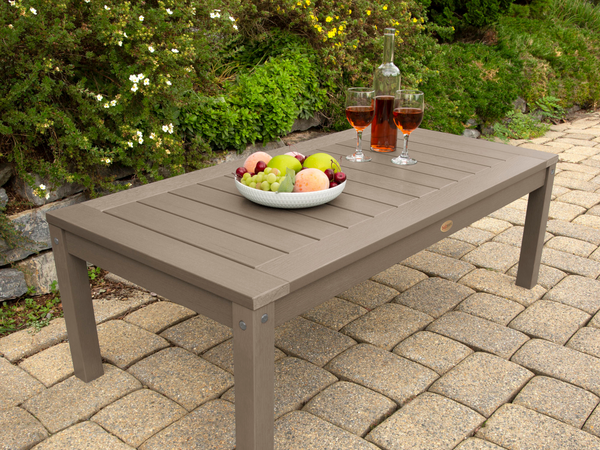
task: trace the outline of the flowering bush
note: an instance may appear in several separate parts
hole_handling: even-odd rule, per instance
[[[0,85],[0,157],[14,164],[17,171],[32,184],[32,173],[38,174],[50,185],[66,181],[81,184],[94,192],[98,187],[113,188],[106,167],[116,164],[132,167],[140,177],[160,178],[158,168],[167,167],[171,173],[181,173],[194,152],[193,143],[185,143],[178,127],[179,110],[194,102],[193,89],[216,89],[207,71],[215,51],[237,32],[237,22],[227,11],[235,6],[212,0],[167,0],[124,2],[113,0],[11,0],[0,3],[0,64],[3,69],[3,81]],[[46,191],[38,187],[40,197]]]

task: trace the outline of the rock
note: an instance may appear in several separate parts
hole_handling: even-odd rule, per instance
[[[35,186],[46,186],[47,198],[39,197],[31,186],[24,180],[20,177],[16,177],[12,184],[19,196],[31,202],[37,206],[41,206],[78,193],[83,191],[83,186],[75,184],[64,184],[56,189],[52,189],[48,181],[42,180],[37,174],[32,174]]]
[[[481,134],[478,130],[472,129],[465,129],[463,132],[463,136],[477,139]]]
[[[34,256],[17,264],[17,266],[23,273],[27,286],[34,287],[36,294],[46,294],[51,292],[52,283],[57,280],[56,269],[52,252],[47,252],[43,254]],[[56,288],[58,288],[58,284],[56,284]]]
[[[305,131],[313,127],[321,126],[321,118],[319,114],[316,115],[307,119],[303,119],[297,118],[292,125],[291,132],[298,131]]]
[[[8,196],[5,189],[4,188],[0,188],[0,208],[5,208],[9,200]]]
[[[484,127],[482,130],[482,134],[486,136],[493,135],[495,131],[493,126],[487,126],[489,127]]]
[[[478,125],[478,121],[475,119],[471,118],[466,122],[466,126],[470,128],[471,127],[476,127]]]
[[[79,194],[61,201],[52,203],[33,210],[26,211],[13,215],[9,217],[13,223],[22,235],[35,242],[26,248],[19,247],[11,249],[4,240],[0,239],[0,258],[3,264],[21,260],[38,251],[51,248],[50,236],[47,222],[45,218],[47,212],[82,202],[86,199],[83,194]]]
[[[513,102],[514,109],[523,113],[527,112],[527,103],[523,98],[519,97]]]
[[[21,271],[14,269],[2,269],[0,272],[0,299],[4,300],[21,296],[27,292],[27,286],[24,275]]]
[[[576,104],[574,105],[566,111],[566,114],[569,115],[573,114],[581,110],[581,107],[578,105]]]
[[[3,186],[11,177],[13,172],[12,171],[12,166],[8,164],[0,164],[0,186]]]

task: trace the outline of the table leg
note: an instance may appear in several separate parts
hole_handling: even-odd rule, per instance
[[[234,303],[233,310],[235,392],[236,450],[273,450],[274,446],[274,358],[273,354],[274,342],[274,305],[270,304],[256,311],[250,310]]]
[[[545,182],[543,186],[532,192],[529,195],[524,231],[521,248],[516,285],[530,289],[536,285],[538,279],[540,262],[547,222],[555,169],[555,164],[547,169]]]
[[[54,226],[50,226],[50,231],[62,305],[65,318],[75,375],[87,383],[103,375],[103,369],[94,314],[86,262],[68,253],[66,246],[66,232]]]

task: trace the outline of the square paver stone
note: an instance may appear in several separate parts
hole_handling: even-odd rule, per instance
[[[40,352],[22,361],[19,366],[40,381],[47,387],[49,387],[65,379],[74,374],[69,344],[67,343],[61,343]]]
[[[470,227],[466,227],[450,235],[452,238],[468,243],[475,246],[481,245],[483,243],[488,241],[494,237],[494,233],[476,228]]]
[[[390,351],[399,342],[417,331],[424,329],[433,319],[431,316],[407,307],[396,304],[384,304],[356,320],[343,328],[342,332],[361,342],[366,342]]]
[[[234,374],[234,364],[233,343],[233,339],[230,339],[204,353],[201,357],[232,374]],[[286,355],[280,350],[274,347],[274,360],[276,361],[285,357]]]
[[[484,440],[477,438],[468,438],[460,444],[454,449],[459,450],[504,450],[504,449],[494,444]]]
[[[600,448],[600,439],[579,429],[517,404],[505,404],[498,409],[494,415],[486,421],[486,425],[477,431],[476,436],[492,442],[508,450],[529,449],[533,450],[556,449],[595,449]]]
[[[562,220],[571,221],[580,215],[585,213],[586,209],[584,207],[576,205],[555,200],[556,201],[551,201],[549,209],[549,219],[557,219]]]
[[[92,301],[93,305],[96,323],[99,324],[108,320],[120,317],[140,307],[157,301],[157,298],[146,292],[132,289],[127,297],[100,299]]]
[[[488,418],[498,407],[512,399],[534,374],[516,364],[488,353],[476,352],[465,359],[435,382],[428,391],[443,395],[473,409]]]
[[[283,417],[275,422],[275,450],[329,450],[333,449],[354,450],[378,450],[378,448],[362,439],[307,412],[303,411],[293,411]]]
[[[186,350],[179,348],[167,348],[146,358],[130,367],[128,371],[145,385],[155,390],[181,405],[189,411],[207,401],[218,397],[234,384],[234,380],[231,374]]]
[[[124,318],[125,321],[142,328],[153,333],[159,333],[170,327],[196,315],[194,311],[178,304],[167,301],[159,301],[131,313]]]
[[[45,389],[41,383],[22,369],[12,364],[5,359],[0,357],[0,410],[9,408],[20,404],[24,401],[41,392]]]
[[[593,314],[600,310],[600,281],[580,276],[572,275],[566,277],[553,288],[544,295],[544,299],[556,301],[582,310],[590,314]]]
[[[545,294],[546,290],[537,284],[532,290],[515,285],[515,278],[501,273],[484,269],[478,269],[469,273],[458,282],[475,290],[503,297],[517,302],[527,307]]]
[[[64,318],[58,318],[50,321],[49,325],[42,328],[38,333],[31,333],[32,330],[28,329],[19,331],[0,338],[0,352],[5,358],[11,362],[16,362],[21,359],[32,355],[51,346],[59,343],[67,338],[67,332]]]
[[[48,437],[48,433],[44,426],[30,414],[24,410],[18,407],[13,407],[4,410],[0,409],[0,448],[8,450],[26,450],[31,448]]]
[[[398,405],[402,405],[429,387],[438,376],[435,372],[421,365],[369,344],[359,344],[333,359],[326,367],[330,372],[344,380],[351,381],[380,393],[395,401]]]
[[[104,430],[98,425],[92,422],[84,422],[73,426],[54,435],[36,446],[35,450],[112,450],[134,450],[134,448],[124,443]]]
[[[400,292],[402,292],[408,289],[417,283],[427,278],[427,276],[423,273],[400,264],[396,264],[388,269],[372,277],[371,280],[388,286]]]
[[[376,428],[367,436],[367,440],[387,450],[405,450],[422,449],[451,450],[464,439],[473,433],[476,428],[484,421],[484,417],[472,410],[456,402],[436,394],[427,392],[422,394],[395,413],[388,419]]]
[[[501,272],[505,272],[511,267],[519,261],[520,249],[511,245],[497,242],[487,242],[466,255],[461,259],[476,266],[494,270]]]
[[[275,419],[291,411],[300,409],[312,398],[320,392],[338,380],[334,375],[306,361],[296,358],[288,357],[280,360],[275,363],[275,383],[274,392],[275,398],[274,409]],[[225,393],[221,399],[235,403],[235,387]]]
[[[455,239],[450,238],[446,238],[427,248],[428,251],[440,254],[452,258],[459,259],[463,256],[471,251],[476,248],[475,246],[466,242]]]
[[[501,220],[506,221],[514,225],[521,226],[525,225],[525,218],[526,214],[525,211],[516,209],[509,207],[504,207],[500,209],[489,214],[489,218],[490,217]],[[495,234],[487,232],[491,235],[490,240]]]
[[[435,321],[428,326],[427,330],[437,333],[458,341],[476,350],[486,351],[506,359],[510,358],[529,338],[524,334],[520,332],[487,320],[458,311],[451,311]]]
[[[417,310],[436,318],[453,309],[462,301],[469,296],[475,293],[475,291],[465,286],[440,278],[435,277],[427,279],[417,284],[394,299],[395,302]]]
[[[598,406],[592,413],[584,425],[583,430],[596,436],[600,437],[600,406]]]
[[[441,277],[452,281],[456,281],[469,272],[475,269],[474,266],[466,262],[428,251],[424,250],[404,260],[402,264],[424,273],[430,276]]]
[[[578,351],[600,358],[600,329],[593,327],[583,327],[576,332],[567,343],[566,346]]]
[[[53,434],[74,424],[88,419],[102,408],[129,393],[141,388],[141,384],[133,377],[127,373],[111,365],[104,364],[104,375],[88,383],[84,382],[73,376],[57,384],[26,401],[22,406],[32,414]]]
[[[600,396],[600,359],[551,342],[539,339],[532,339],[526,343],[510,360],[540,375],[545,375],[573,384]]]
[[[396,403],[384,396],[357,384],[342,381],[333,384],[308,402],[303,409],[337,426],[358,436],[365,436],[372,428],[394,412],[397,407]]]
[[[507,229],[512,227],[513,225],[506,221],[496,219],[489,217],[485,217],[471,224],[472,227],[492,232],[492,233],[497,234],[501,233]]]
[[[160,335],[176,345],[184,348],[198,355],[215,346],[233,337],[231,328],[221,324],[203,315],[198,315],[165,330]]]
[[[581,225],[578,225],[567,221],[553,220],[547,221],[547,231],[557,236],[562,236],[580,240],[596,245],[600,245],[600,230]]]
[[[460,303],[456,308],[457,311],[461,311],[502,325],[506,325],[516,316],[525,309],[521,304],[498,296],[479,292],[470,296]]]
[[[510,322],[509,327],[520,331],[532,337],[543,338],[559,344],[565,344],[572,335],[590,319],[590,315],[576,308],[553,301],[543,300],[538,300],[517,316],[514,320]]]
[[[600,216],[595,215],[591,214],[583,214],[573,220],[574,224],[593,228],[600,229]]]
[[[537,284],[546,289],[551,289],[559,282],[567,276],[567,273],[553,267],[548,266],[544,264],[540,264],[538,275],[538,279]],[[506,274],[512,277],[516,277],[518,273],[519,264],[517,264],[507,271]]]
[[[275,330],[275,345],[289,355],[298,357],[308,361],[320,367],[322,367],[334,357],[340,353],[356,344],[355,340],[339,332],[330,329],[324,326],[300,317],[297,317],[279,326]]]
[[[454,340],[448,338],[439,334],[426,331],[414,333],[395,347],[393,352],[398,355],[423,365],[435,371],[439,374],[445,373],[473,352],[470,348]]]
[[[580,206],[588,209],[599,203],[600,203],[600,194],[589,192],[574,190],[559,197],[558,201],[572,204]]]
[[[597,396],[587,391],[572,385],[556,379],[542,376],[536,376],[530,380],[528,384],[521,390],[512,403],[521,405],[525,407],[549,416],[578,428],[581,428],[600,400]]]
[[[371,280],[367,280],[337,295],[337,297],[347,300],[370,310],[380,305],[391,301],[395,296],[399,294],[397,290],[373,281]]]
[[[235,446],[235,406],[229,402],[218,399],[205,403],[180,420],[172,424],[149,439],[138,448],[141,450],[233,450]]]
[[[545,245],[549,248],[587,258],[588,256],[598,248],[597,245],[581,240],[563,236],[556,236],[548,241]]]
[[[555,250],[547,247],[543,249],[541,261],[544,264],[551,266],[568,273],[594,278],[598,277],[600,274],[600,262],[592,260],[561,251]]]
[[[522,243],[523,234],[524,226],[514,226],[510,228],[494,237],[492,241],[499,243],[508,244],[520,248]],[[545,232],[544,239],[544,243],[553,237],[549,232]]]
[[[101,354],[104,359],[120,368],[124,369],[137,362],[146,356],[164,348],[169,347],[169,342],[157,335],[122,320],[110,320],[97,326]]]
[[[327,327],[338,332],[342,327],[368,312],[367,309],[346,300],[338,298],[333,298],[320,305],[302,314],[302,317]]]
[[[172,423],[186,415],[187,411],[176,403],[156,392],[149,389],[141,389],[126,396],[107,406],[91,418],[93,422],[97,423],[112,434],[116,436],[126,443],[136,448],[149,438]]]

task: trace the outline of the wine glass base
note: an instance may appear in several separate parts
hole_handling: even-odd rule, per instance
[[[371,157],[369,157],[363,154],[360,155],[355,153],[356,154],[346,156],[346,159],[352,162],[356,162],[358,163],[371,161]]]
[[[406,158],[404,157],[399,156],[391,160],[392,163],[399,165],[413,165],[417,163],[417,160],[413,159],[409,157]]]

